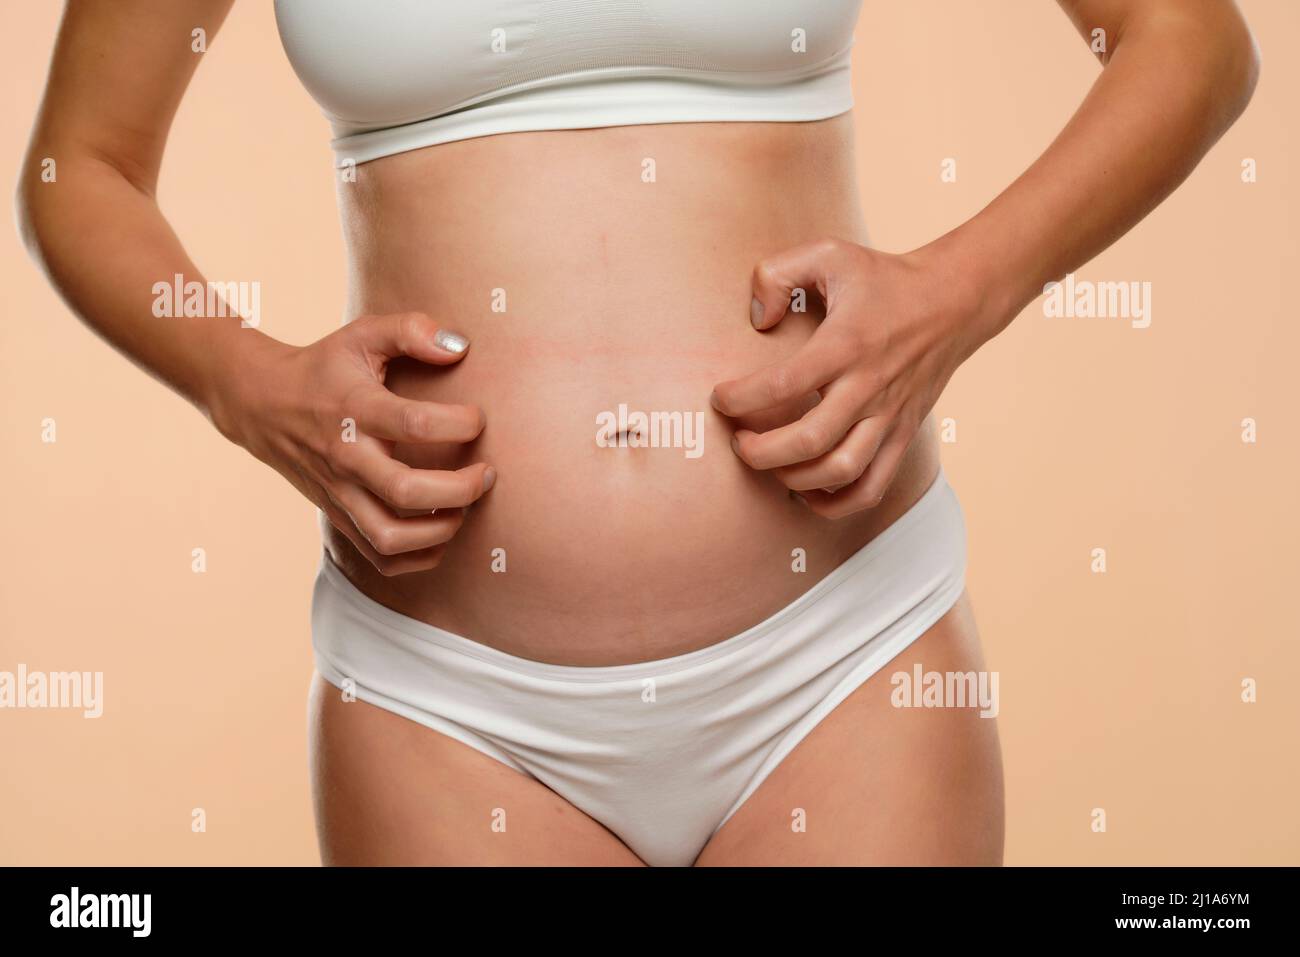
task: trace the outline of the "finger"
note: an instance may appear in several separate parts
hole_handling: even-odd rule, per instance
[[[814,288],[825,300],[829,273],[838,260],[841,244],[838,240],[823,240],[789,249],[763,259],[756,266],[752,278],[753,299],[751,305],[751,321],[756,329],[764,330],[775,326],[786,314],[796,290]]]
[[[893,479],[914,434],[905,428],[895,427],[868,466],[866,472],[855,482],[834,493],[815,490],[800,493],[811,510],[825,518],[837,519],[878,505]]]
[[[416,516],[400,517],[371,493],[360,486],[344,484],[329,490],[332,499],[346,511],[353,523],[378,554],[390,557],[431,548],[446,543],[455,535],[463,523],[466,513],[464,509],[440,509],[433,513],[422,513]]]
[[[389,576],[419,571],[426,571],[436,567],[441,561],[446,549],[446,545],[439,545],[429,549],[392,556],[382,555],[370,544],[349,515],[321,484],[313,482],[313,493],[311,497],[329,524],[336,529],[383,575]]]
[[[347,327],[367,351],[385,358],[390,358],[405,355],[430,364],[447,365],[460,360],[469,347],[468,338],[461,334],[441,327],[424,313],[409,312],[360,317]]]
[[[852,390],[830,389],[821,401],[796,421],[762,433],[746,429],[737,430],[734,437],[733,448],[746,464],[755,469],[763,470],[789,466],[819,458],[834,449],[861,417],[859,400],[851,394]]]
[[[371,559],[377,570],[386,577],[391,577],[430,570],[440,565],[448,546],[444,544],[433,548],[415,552],[409,552],[394,556],[380,556],[376,559]]]
[[[862,478],[863,488],[862,494],[869,507],[878,505],[892,484],[906,453],[916,434],[916,429],[898,426],[885,442],[871,462]]]
[[[793,356],[742,378],[726,381],[716,385],[709,400],[716,410],[730,417],[746,415],[797,399],[817,390],[845,371],[851,359],[851,352],[844,347],[840,336],[822,325]]]
[[[798,491],[821,489],[831,491],[854,483],[863,475],[880,448],[887,430],[883,417],[875,416],[858,421],[833,449],[816,459],[776,470],[774,474],[786,487]]]
[[[339,530],[353,545],[380,573],[386,577],[431,570],[439,565],[444,557],[447,546],[443,544],[426,549],[390,556],[381,554],[375,550],[355,526],[345,511],[332,503],[328,508],[322,508],[322,512],[333,527]]]
[[[360,390],[350,402],[355,408],[353,416],[364,433],[384,439],[411,443],[422,442],[446,442],[469,443],[479,436],[485,424],[483,413],[477,406],[420,401],[399,397],[381,385],[376,384]]]
[[[367,436],[360,441],[343,446],[345,450],[332,465],[335,472],[357,481],[394,508],[429,511],[439,508],[465,507],[473,503],[492,487],[496,478],[495,469],[484,463],[478,463],[456,470],[431,470],[414,468],[393,458],[379,442]]]

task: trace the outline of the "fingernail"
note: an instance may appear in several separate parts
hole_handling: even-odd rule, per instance
[[[809,506],[807,500],[797,492],[791,491],[790,497],[805,507]]]
[[[756,297],[751,300],[751,324],[756,328],[761,328],[763,316],[763,305]]]
[[[434,336],[434,343],[436,347],[453,354],[461,354],[467,349],[469,342],[466,337],[458,333],[443,329],[439,329]]]
[[[731,447],[734,453],[738,455],[740,454],[739,440],[735,434],[733,434],[730,441]]]
[[[486,492],[492,488],[496,479],[496,473],[494,468],[489,466],[484,472],[483,481],[483,491]]]
[[[722,412],[716,390],[711,392],[709,401],[712,407],[717,411]]]

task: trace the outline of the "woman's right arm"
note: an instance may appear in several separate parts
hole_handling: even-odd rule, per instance
[[[391,456],[391,442],[469,442],[483,429],[482,413],[477,407],[420,402],[397,397],[382,385],[388,360],[400,355],[443,366],[460,360],[467,344],[419,313],[364,317],[301,349],[278,341],[230,316],[201,318],[154,316],[155,285],[177,276],[207,285],[155,203],[155,191],[167,135],[179,103],[202,55],[192,50],[193,31],[202,28],[210,44],[234,0],[69,0],[59,31],[45,92],[18,185],[17,206],[23,240],[73,311],[112,346],[194,404],[225,435],[280,472],[318,507],[386,575],[432,568],[463,519],[462,510],[490,488],[496,473],[481,462],[453,472],[409,468]],[[356,422],[355,436],[344,427],[345,420]]]

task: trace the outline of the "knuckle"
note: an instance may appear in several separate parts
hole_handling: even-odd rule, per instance
[[[863,471],[862,467],[851,453],[839,451],[831,454],[827,463],[829,473],[837,484],[846,485],[857,479]]]
[[[844,244],[842,240],[835,237],[828,236],[821,239],[816,242],[815,247],[816,253],[820,256],[828,257],[833,256],[841,251]]]
[[[400,429],[404,436],[417,439],[425,437],[432,431],[433,419],[429,411],[421,405],[411,402],[403,405],[401,415]]]
[[[788,367],[780,366],[770,371],[766,378],[766,387],[767,397],[774,402],[784,401],[797,393],[797,377]]]
[[[354,444],[340,441],[335,441],[328,444],[324,452],[321,456],[321,460],[330,473],[330,478],[336,481],[353,478],[356,474],[356,448]]]
[[[381,526],[370,531],[367,537],[375,551],[384,556],[394,556],[401,553],[397,530],[390,526]]]
[[[414,313],[400,313],[397,318],[397,325],[398,337],[400,342],[410,342],[415,336],[417,332],[417,325]]]
[[[825,428],[817,424],[810,424],[802,427],[796,434],[797,446],[799,451],[806,459],[822,454],[830,444],[830,437]]]
[[[753,277],[756,284],[762,286],[768,286],[779,285],[779,278],[775,264],[769,259],[764,259],[757,263],[754,270]]]
[[[337,398],[322,400],[314,405],[312,411],[313,424],[324,436],[330,446],[352,444],[344,438],[345,428],[351,425],[354,432],[359,432],[361,428],[360,423],[365,417],[366,404],[364,394],[364,386],[357,386],[348,389]]]
[[[414,507],[414,494],[415,490],[411,475],[405,471],[396,471],[388,478],[382,493],[385,500],[398,507]]]
[[[401,329],[405,341],[412,341],[419,337],[431,334],[430,326],[432,321],[425,313],[415,311],[401,313]]]

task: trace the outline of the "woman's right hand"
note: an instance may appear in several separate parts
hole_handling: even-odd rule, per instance
[[[231,360],[238,364],[219,375],[208,404],[209,415],[221,433],[279,472],[312,501],[383,575],[392,576],[434,568],[464,519],[465,510],[495,483],[495,470],[483,462],[452,471],[416,469],[393,458],[393,443],[469,443],[484,427],[483,412],[476,406],[443,404],[398,397],[383,385],[389,360],[402,355],[433,365],[451,365],[464,357],[469,341],[418,312],[360,317],[308,347],[294,347],[252,332],[259,347]]]

